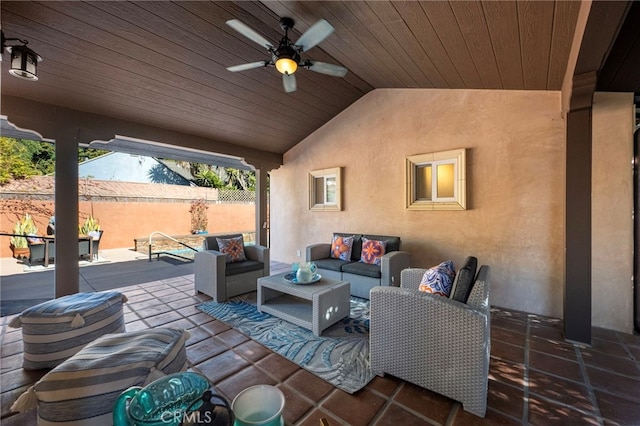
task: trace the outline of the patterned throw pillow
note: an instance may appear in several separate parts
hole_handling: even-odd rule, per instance
[[[346,261],[349,261],[351,257],[354,236],[344,236],[334,235],[331,246],[331,257],[334,258]]]
[[[247,260],[246,259],[244,251],[243,237],[235,237],[227,239],[216,238],[220,251],[225,254],[226,258],[226,263],[238,262]]]
[[[440,263],[439,265],[432,267],[425,272],[419,286],[419,290],[425,292],[435,294],[446,297],[449,297],[451,290],[453,281],[455,277],[455,269],[452,261],[451,260]]]
[[[381,266],[381,257],[385,254],[386,250],[386,241],[372,240],[362,237],[362,250],[360,262],[370,264]]]

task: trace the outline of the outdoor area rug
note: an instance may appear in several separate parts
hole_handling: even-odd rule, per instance
[[[352,297],[350,316],[328,328],[318,337],[308,330],[266,313],[257,312],[256,292],[229,299],[227,303],[206,302],[197,306],[200,310],[225,323],[297,364],[303,368],[348,393],[353,393],[364,387],[374,376],[370,369],[369,356],[369,300]]]

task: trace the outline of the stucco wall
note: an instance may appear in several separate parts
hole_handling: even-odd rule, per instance
[[[134,247],[134,238],[143,237],[148,237],[151,232],[160,231],[169,235],[179,235],[190,234],[191,228],[190,203],[148,202],[126,202],[109,201],[105,202],[93,202],[93,215],[100,220],[101,229],[105,230],[99,249]],[[255,204],[210,204],[207,211],[208,223],[207,231],[213,233],[249,231],[255,229]],[[5,232],[10,232],[16,219],[12,214],[1,214],[0,219],[0,228]],[[40,234],[46,236],[46,228],[49,217],[36,213],[32,213]],[[79,223],[82,224],[92,208],[91,203],[82,201],[79,205],[80,216]],[[11,257],[11,251],[9,247],[9,237],[4,237],[0,246],[0,257]],[[38,201],[38,205],[42,206],[43,210],[54,211],[54,201]]]
[[[633,131],[634,117],[632,93],[596,93],[594,98],[593,119],[592,214],[592,325],[633,334],[633,289],[632,285],[633,265],[633,224],[632,220],[633,200]]]
[[[400,235],[404,248],[412,254],[412,266],[428,267],[451,258],[458,267],[467,255],[473,255],[492,268],[492,305],[561,317],[564,258],[564,122],[561,116],[559,92],[410,89],[382,89],[369,93],[284,155],[284,165],[271,173],[271,258],[283,261],[297,261],[296,250],[303,252],[309,243],[329,242],[333,231]],[[405,206],[405,156],[467,147],[467,191],[468,209],[464,211],[406,211]],[[308,208],[308,171],[343,166],[343,212],[311,212]]]

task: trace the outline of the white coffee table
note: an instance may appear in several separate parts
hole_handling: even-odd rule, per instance
[[[323,278],[312,284],[293,284],[284,279],[285,273],[258,278],[257,283],[258,307],[259,312],[265,312],[310,330],[318,337],[324,330],[350,314],[350,283]]]

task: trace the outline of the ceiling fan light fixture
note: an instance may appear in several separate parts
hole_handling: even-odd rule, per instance
[[[286,57],[281,57],[275,62],[275,66],[278,71],[283,74],[290,75],[295,73],[298,67],[298,65],[296,61],[290,58]]]

